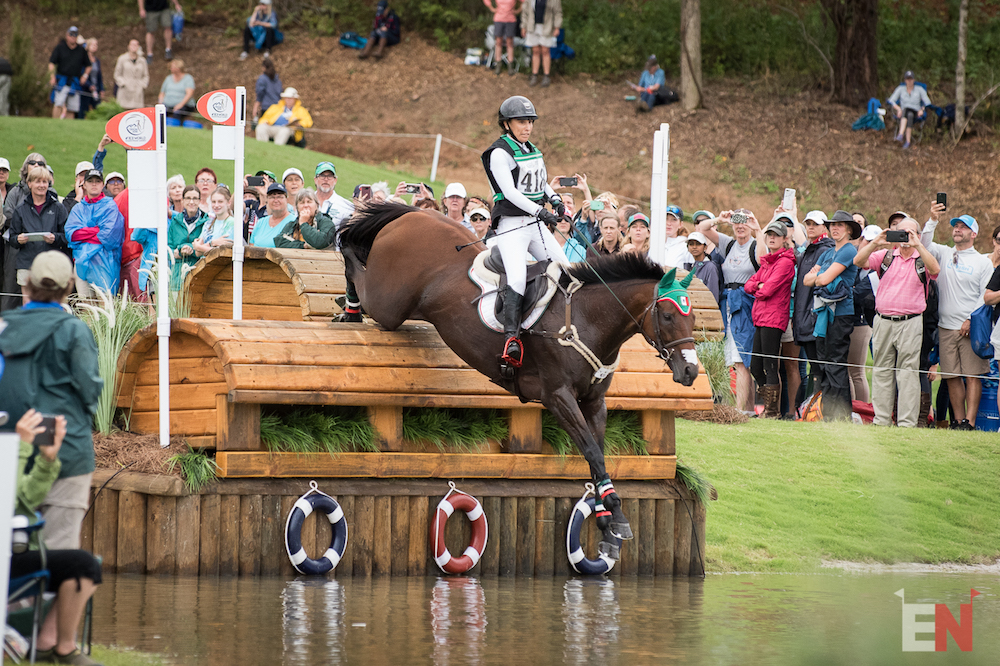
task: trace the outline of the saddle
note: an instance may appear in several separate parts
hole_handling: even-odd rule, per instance
[[[478,304],[484,323],[495,330],[502,331],[503,295],[507,285],[507,279],[499,249],[495,247],[482,252],[475,258],[469,276],[483,291]],[[566,281],[566,277],[558,264],[546,260],[528,265],[526,287],[522,303],[522,328],[530,328],[542,314],[556,292],[560,280]]]

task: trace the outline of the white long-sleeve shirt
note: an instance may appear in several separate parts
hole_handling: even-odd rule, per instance
[[[490,155],[490,170],[493,177],[505,199],[529,215],[536,216],[542,210],[542,206],[530,200],[521,192],[517,188],[514,182],[512,172],[518,166],[513,157],[503,149],[495,148]],[[555,192],[546,181],[543,190],[550,198],[556,196]]]

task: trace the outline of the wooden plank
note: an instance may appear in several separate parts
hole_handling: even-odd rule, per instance
[[[176,498],[150,495],[146,499],[146,553],[145,572],[151,574],[174,574],[176,563],[177,544],[176,539],[177,533]]]
[[[342,270],[334,274],[324,274],[296,273],[292,278],[292,282],[298,293],[323,294],[343,295],[346,291],[346,278]]]
[[[215,356],[211,346],[193,333],[172,330],[169,348],[169,356],[172,364],[175,360],[186,359],[211,358]],[[158,345],[153,345],[146,353],[144,361],[158,361]]]
[[[240,506],[239,547],[238,559],[239,575],[245,575],[256,576],[260,574],[261,558],[261,539],[262,499],[260,495],[250,495],[241,497]]]
[[[99,488],[107,484],[106,489],[126,490],[154,495],[179,496],[187,493],[182,479],[172,475],[139,473],[113,469],[99,468],[94,471],[91,481],[92,488]]]
[[[224,341],[219,343],[219,357],[223,364],[246,364],[263,363],[279,365],[335,366],[360,367],[398,367],[467,369],[467,365],[446,347],[396,346],[366,344],[367,340],[353,341],[349,343],[331,342],[325,339],[320,341],[303,342],[275,340]]]
[[[190,385],[196,384],[220,383],[225,381],[221,363],[214,357],[207,357],[170,359],[169,368],[170,383]],[[159,373],[157,358],[148,358],[139,365],[136,374],[136,386],[157,386]]]
[[[566,550],[566,534],[569,520],[575,500],[568,497],[560,497],[555,499],[554,532],[554,562],[553,573],[557,576],[566,576],[571,572]]]
[[[93,554],[101,556],[106,571],[113,572],[117,570],[117,548],[119,492],[115,489],[106,488],[98,493],[95,499],[92,512],[94,520]]]
[[[498,529],[501,524],[502,511],[501,506],[501,498],[497,496],[487,496],[480,499],[487,520],[488,530],[488,536],[486,546],[480,562],[480,576],[496,576],[499,571],[499,555],[500,533]]]
[[[239,572],[240,526],[241,496],[220,496],[219,544],[219,574],[236,576]]]
[[[217,418],[215,409],[199,410],[172,410],[170,414],[170,428],[172,434],[185,435],[214,435],[217,430]],[[159,433],[159,416],[157,411],[151,412],[133,412],[130,421],[130,427],[133,432],[144,434]]]
[[[284,532],[285,522],[293,507],[294,503],[298,498],[298,495],[282,495],[280,501],[280,514],[281,518],[280,522],[281,532],[281,575],[286,577],[295,576],[297,573],[287,555],[284,543]]]
[[[517,499],[517,521],[518,525],[517,542],[517,576],[534,576],[534,568],[536,532],[536,505],[535,498],[529,497],[522,497]]]
[[[374,501],[374,516],[372,550],[372,575],[391,575],[392,552],[391,503],[392,498],[384,496],[375,496]]]
[[[355,496],[355,532],[357,536],[354,540],[353,572],[355,576],[371,576],[373,571],[373,541],[375,529],[375,498],[371,496]]]
[[[647,443],[647,450],[650,455],[675,455],[675,426],[674,415],[673,411],[653,410],[643,410],[640,415],[643,433],[643,437]]]
[[[640,545],[637,538],[622,542],[620,567],[622,576],[638,574],[639,549]],[[634,535],[638,535],[643,528],[638,499],[624,499],[622,503],[622,509],[631,526]]]
[[[200,543],[199,554],[199,576],[214,576],[219,574],[220,568],[220,537],[221,515],[221,496],[215,495],[203,495],[201,499],[201,505],[200,512],[201,522],[199,539]]]
[[[304,316],[331,316],[339,314],[342,310],[336,300],[339,295],[331,294],[323,294],[301,293],[297,297]]]
[[[706,515],[707,513],[705,505],[697,501],[693,501],[694,507],[694,522],[692,526],[692,549],[690,571],[690,576],[705,576],[706,540]]]
[[[118,508],[117,573],[145,573],[146,561],[146,495],[129,491],[121,491],[118,495],[119,504]]]
[[[281,511],[281,495],[261,495],[260,542],[260,567],[259,572],[261,576],[269,576],[281,574],[281,561],[285,554],[283,537],[284,533],[284,523]]]
[[[263,365],[259,364],[230,364],[225,367],[225,375],[233,389],[264,390],[292,390],[305,391],[324,388],[330,391],[344,391],[362,393],[384,393],[397,392],[500,395],[505,393],[504,389],[490,383],[484,375],[472,369],[408,368],[371,367],[360,373],[355,368],[291,365]]]
[[[691,545],[692,523],[689,511],[694,509],[690,500],[677,500],[675,505],[674,534],[674,576],[681,576],[689,575],[691,564]]]
[[[517,546],[518,524],[517,498],[505,497],[501,499],[501,507],[500,518],[497,532],[499,537],[499,576],[514,576],[517,570]]]
[[[561,456],[536,454],[396,453],[342,453],[334,457],[324,453],[310,454],[219,451],[216,456],[220,477],[278,477],[449,478],[552,479],[589,479],[589,468],[582,456]],[[617,456],[606,458],[607,470],[612,479],[671,479],[675,476],[676,456]]]
[[[404,576],[408,575],[410,527],[409,529],[410,505],[409,498],[403,497],[390,498],[392,510],[391,527],[391,544],[385,544],[391,551],[391,572],[393,576]]]
[[[370,406],[368,410],[369,419],[375,430],[376,443],[381,451],[391,451],[398,452],[403,450],[403,408],[398,406]]]
[[[282,306],[270,305],[266,306],[254,305],[246,305],[243,310],[244,320],[301,321],[302,316],[301,309],[297,304],[290,306]],[[232,303],[214,303],[208,302],[201,305],[196,312],[192,307],[192,315],[201,318],[232,319]]]
[[[272,306],[286,306],[297,301],[298,295],[290,280],[286,283],[270,282],[243,282],[243,301],[245,305]],[[227,303],[231,310],[234,296],[233,283],[229,281],[215,280],[208,285],[203,293],[203,303]]]
[[[426,496],[414,496],[409,498],[409,539],[407,557],[407,571],[409,576],[422,576],[427,574],[427,560],[429,525],[427,521],[429,500]]]
[[[177,517],[175,573],[179,575],[198,575],[199,569],[200,528],[201,524],[201,497],[197,495],[189,495],[176,498],[176,513]]]
[[[555,509],[555,498],[548,497],[546,498],[536,498],[535,503],[536,507],[535,516],[536,532],[534,562],[534,576],[549,576],[553,575],[554,555],[554,541],[555,527],[554,523]]]
[[[509,410],[509,420],[508,437],[504,445],[506,450],[511,453],[541,453],[543,445],[541,426],[542,409],[538,408],[520,408]]]
[[[201,384],[171,384],[170,389],[170,410],[199,410],[216,408],[216,396],[221,395],[225,397],[228,393],[228,385],[224,382]],[[134,393],[134,399],[130,405],[124,405],[125,409],[130,407],[136,412],[156,412],[159,408],[159,386],[151,385],[137,387]]]
[[[638,547],[638,575],[651,575],[655,574],[656,552],[656,500],[650,499],[640,499],[638,512],[640,517],[639,523],[641,527],[640,531],[635,534],[635,543]]]
[[[298,259],[291,261],[281,262],[286,267],[293,268],[296,274],[312,273],[326,275],[339,274],[343,274],[344,269],[342,260],[338,260],[334,258],[320,255],[312,259]],[[290,278],[285,278],[290,281]]]
[[[655,572],[656,576],[672,576],[674,564],[674,517],[675,505],[673,499],[656,499],[656,507]]]
[[[428,497],[427,515],[428,533],[428,547],[426,551],[426,569],[429,575],[439,575],[442,571],[434,558],[436,546],[436,536],[431,529],[436,518],[437,510],[437,506],[440,501],[442,496],[439,490],[440,486],[437,486]],[[447,547],[447,537],[446,542]]]
[[[93,544],[94,534],[94,512],[93,508],[95,491],[92,486],[88,494],[88,504],[89,510],[85,513],[80,530],[80,548],[89,552],[94,552]]]
[[[260,436],[261,408],[258,404],[235,403],[228,402],[228,395],[217,395],[216,400],[216,412],[218,421],[216,435],[216,445],[218,451],[259,451],[264,449]]]

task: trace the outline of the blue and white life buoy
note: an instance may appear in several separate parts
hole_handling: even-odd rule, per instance
[[[315,481],[310,481],[310,490],[296,501],[286,520],[285,539],[286,550],[293,566],[298,572],[308,575],[322,575],[330,571],[338,565],[346,548],[348,540],[348,527],[342,508],[333,498],[318,490],[318,486]],[[302,547],[301,532],[305,520],[314,510],[323,512],[332,525],[332,537],[330,546],[319,559],[311,559]]]
[[[595,511],[596,502],[594,498],[589,496],[594,492],[593,484],[586,484],[587,491],[574,507],[567,528],[567,553],[570,565],[578,573],[586,575],[599,575],[608,573],[615,566],[615,560],[604,554],[599,554],[596,560],[588,559],[582,547],[580,536],[584,523]]]

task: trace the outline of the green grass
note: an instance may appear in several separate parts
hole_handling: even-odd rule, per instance
[[[196,493],[216,479],[218,467],[213,458],[204,452],[201,448],[196,451],[188,445],[188,452],[172,456],[166,462],[167,471],[172,472],[175,466],[179,465],[181,474],[187,487],[192,493]]]
[[[403,439],[414,442],[430,442],[443,451],[446,446],[465,451],[477,451],[488,445],[489,440],[501,441],[506,438],[508,430],[507,421],[503,414],[497,410],[479,409],[464,409],[408,408],[403,411]]]
[[[93,645],[91,658],[107,666],[160,666],[164,663],[158,655],[140,652],[132,649],[113,646],[105,646]],[[5,654],[2,663],[6,666],[14,663]]]
[[[1000,471],[1000,441],[995,433],[960,433],[937,430],[755,420],[738,426],[677,421],[677,445],[679,456],[705,474],[720,494],[708,512],[707,541],[708,569],[716,571],[812,571],[825,559],[884,562],[993,562],[1000,554],[996,534],[1000,503],[994,490]]]
[[[638,413],[627,411],[608,411],[605,436],[605,454],[610,455],[647,455],[646,443],[642,436],[642,428]],[[557,423],[555,417],[546,410],[542,415],[542,437],[560,455],[579,455],[579,451],[567,432]]]
[[[276,409],[261,415],[261,439],[269,451],[301,453],[326,452],[332,455],[349,451],[377,451],[375,432],[363,408],[326,407],[322,408],[301,408],[290,410]]]
[[[12,165],[11,182],[16,182],[21,164],[30,152],[40,152],[54,171],[56,189],[62,196],[72,189],[75,167],[78,162],[91,159],[104,133],[105,122],[82,120],[55,120],[42,118],[0,117],[0,136],[4,137],[0,155],[8,159]],[[260,169],[272,170],[279,178],[286,168],[296,167],[302,170],[308,186],[312,186],[312,175],[317,163],[327,160],[333,161],[338,171],[337,193],[350,198],[355,185],[385,180],[390,183],[391,191],[400,180],[427,180],[427,175],[398,172],[308,150],[259,142],[247,136],[245,171],[252,174]],[[215,171],[220,182],[233,186],[234,169],[232,161],[212,160],[212,130],[199,130],[170,127],[167,132],[168,175],[182,174],[188,184],[193,184],[197,170],[207,166]],[[104,164],[105,173],[116,171],[127,174],[124,148],[112,143]],[[436,193],[443,193],[443,184],[437,181],[434,185]]]

